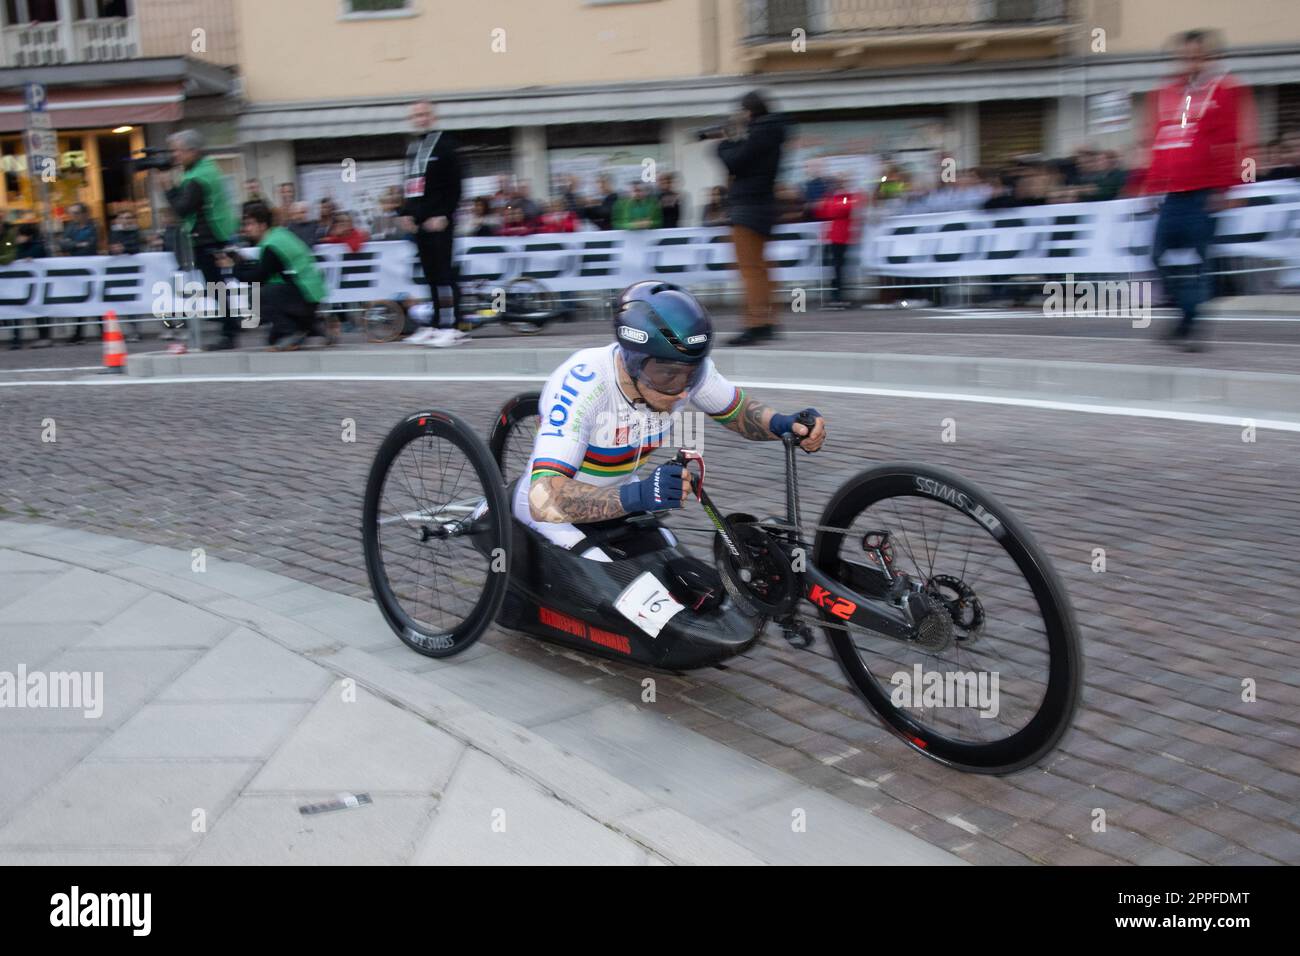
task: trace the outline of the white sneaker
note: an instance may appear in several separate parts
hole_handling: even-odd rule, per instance
[[[436,331],[430,328],[421,328],[403,340],[403,344],[412,345],[427,345],[432,344],[432,340],[436,338]]]
[[[441,328],[433,331],[435,337],[428,342],[428,345],[439,348],[449,347],[457,345],[468,339],[468,336],[456,330],[447,328]]]

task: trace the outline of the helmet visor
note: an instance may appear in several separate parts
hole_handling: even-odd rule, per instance
[[[687,363],[648,357],[637,356],[643,360],[632,365],[639,365],[639,368],[629,367],[633,377],[661,394],[674,395],[694,387],[700,380],[704,371],[704,363]]]

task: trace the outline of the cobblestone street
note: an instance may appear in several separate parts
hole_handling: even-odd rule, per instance
[[[981,484],[1021,516],[1051,557],[1073,599],[1086,657],[1084,699],[1073,729],[1045,764],[1004,779],[963,775],[922,759],[902,746],[852,693],[824,643],[797,652],[774,635],[722,668],[660,678],[657,708],[673,720],[863,808],[973,863],[1300,863],[1300,643],[1292,609],[1300,503],[1293,484],[1300,434],[1263,430],[1246,443],[1241,428],[936,400],[910,400],[754,390],[783,411],[815,404],[827,418],[829,438],[824,454],[801,462],[805,517],[814,516],[844,479],[878,461],[913,459],[944,465]],[[487,429],[502,400],[532,383],[240,382],[94,388],[42,385],[0,389],[0,517],[76,527],[209,554],[273,571],[350,596],[369,597],[359,533],[362,490],[375,448],[399,417],[420,407],[443,407]],[[713,427],[704,436],[714,499],[725,509],[770,513],[780,509],[783,471],[779,445],[752,445]],[[494,628],[485,639],[495,648],[638,700],[641,669],[591,659]],[[701,511],[688,508],[673,525],[704,528]],[[941,441],[942,421],[956,421],[956,442]],[[1106,832],[1092,832],[1096,808],[1106,810]],[[1106,571],[1092,570],[1096,548],[1105,549]],[[1242,702],[1247,679],[1256,684],[1258,701]],[[355,442],[342,440],[348,419],[355,422]],[[41,441],[50,418],[58,440]]]

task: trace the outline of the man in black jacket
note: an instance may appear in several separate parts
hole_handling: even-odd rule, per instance
[[[771,285],[764,253],[765,243],[777,218],[774,185],[781,160],[781,151],[787,135],[787,124],[782,116],[772,112],[765,98],[756,90],[742,97],[739,117],[718,147],[718,155],[730,174],[727,202],[735,253],[745,292],[745,330],[728,341],[732,345],[750,345],[775,337],[777,329],[772,317]]]
[[[454,327],[460,311],[460,296],[453,256],[455,214],[461,199],[462,171],[455,141],[443,131],[436,129],[437,117],[434,105],[428,101],[412,104],[408,118],[417,136],[408,147],[404,177],[404,201],[399,210],[401,227],[408,233],[414,233],[423,271],[430,286],[434,323],[441,327]],[[443,315],[439,288],[449,286],[451,290],[451,315]]]

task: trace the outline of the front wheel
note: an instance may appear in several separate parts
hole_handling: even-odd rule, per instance
[[[394,427],[376,453],[365,492],[362,535],[367,570],[373,594],[389,626],[412,649],[431,658],[456,654],[477,640],[495,618],[504,599],[508,582],[511,519],[500,472],[483,442],[463,421],[445,412],[430,410],[408,416]]]
[[[850,590],[890,600],[920,590],[929,610],[913,641],[903,641],[850,625],[823,609],[826,634],[846,676],[887,725],[915,750],[947,765],[974,772],[1006,774],[1033,764],[1056,745],[1069,726],[1080,695],[1082,662],[1076,623],[1065,591],[1047,558],[1020,522],[1001,504],[977,486],[944,469],[909,463],[890,463],[863,472],[842,486],[825,509],[814,543],[813,564]]]

